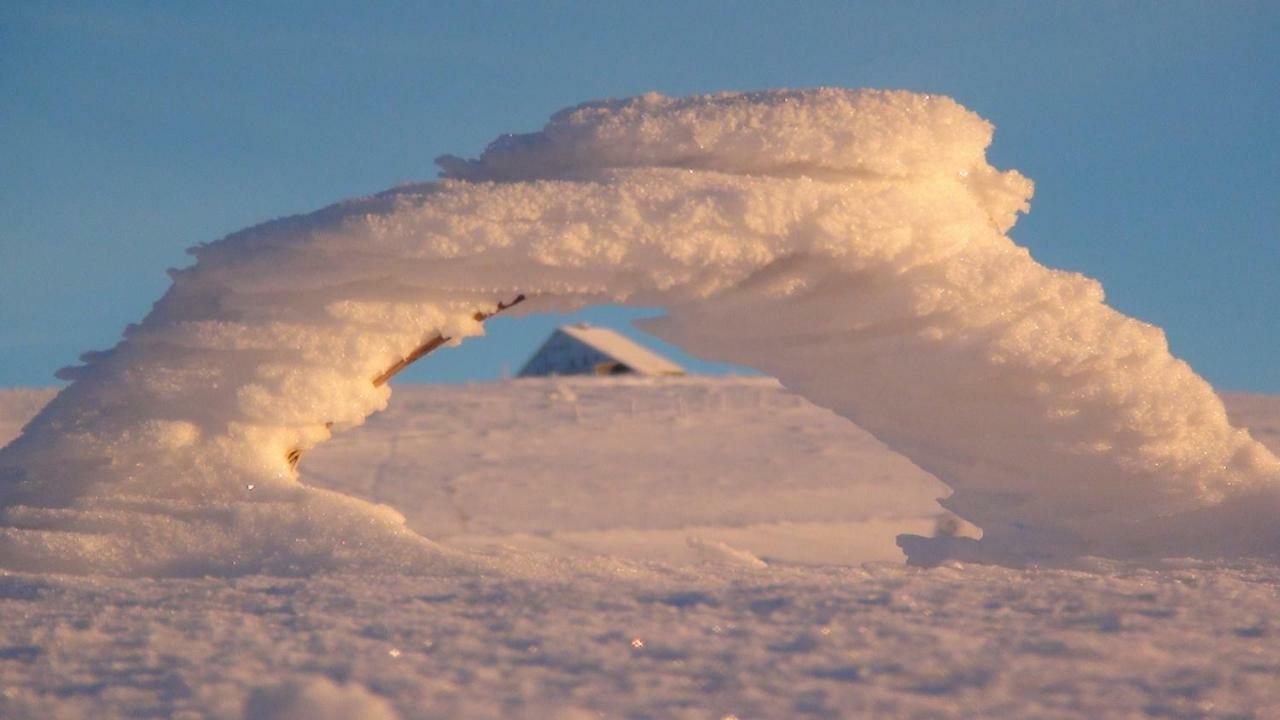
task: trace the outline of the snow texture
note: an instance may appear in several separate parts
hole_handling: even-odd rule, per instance
[[[751,556],[787,564],[854,565],[868,561],[903,561],[893,537],[899,533],[931,534],[940,519],[936,499],[947,492],[943,485],[848,421],[783,390],[775,380],[760,378],[574,378],[456,386],[400,386],[387,410],[307,454],[300,467],[303,482],[394,507],[404,513],[408,527],[454,549],[483,550],[497,546],[581,559],[597,555],[674,564],[717,562],[752,565]]]
[[[853,420],[952,488],[945,506],[983,529],[982,540],[903,538],[908,555],[926,564],[953,557],[1014,565],[1085,557],[1275,556],[1280,549],[1280,461],[1242,429],[1233,428],[1210,386],[1169,353],[1162,331],[1107,308],[1098,282],[1041,266],[1005,235],[1033,192],[1028,179],[985,162],[993,126],[946,97],[899,92],[824,89],[670,98],[655,95],[590,103],[558,113],[541,132],[501,137],[476,161],[442,158],[443,182],[407,186],[249,229],[194,249],[195,265],[173,272],[173,286],[119,345],[63,372],[72,383],[0,455],[0,568],[153,576],[305,572],[355,566],[431,574],[473,568],[475,558],[448,550],[407,529],[397,510],[301,484],[286,459],[386,406],[389,390],[371,381],[434,336],[460,340],[482,332],[476,314],[525,293],[524,313],[607,301],[666,306],[670,315],[648,327],[696,354],[758,368],[810,400]]]
[[[953,564],[928,570],[896,565],[761,570],[712,566],[690,571],[643,569],[606,578],[585,573],[535,581],[498,576],[327,573],[305,579],[268,576],[148,580],[24,574],[0,574],[0,717],[13,720],[148,718],[256,719],[247,709],[270,708],[280,717],[336,700],[328,684],[349,690],[343,701],[381,718],[367,694],[388,702],[402,720],[489,718],[815,718],[852,717],[940,719],[1275,718],[1280,702],[1280,678],[1275,567],[1186,564],[1158,569],[1101,566],[1090,572]]]
[[[298,577],[258,576],[144,579],[0,571],[0,716],[7,720],[342,717],[419,719],[760,718],[853,717],[939,719],[1275,718],[1280,702],[1280,570],[1265,562],[1177,561],[1143,565],[1095,560],[1083,569],[1015,569],[954,563],[927,569],[839,556],[862,542],[853,521],[873,512],[886,524],[926,508],[937,483],[850,424],[765,380],[529,380],[465,387],[400,387],[388,410],[303,459],[303,479],[370,499],[393,499],[413,524],[439,527],[445,543],[478,548],[521,572],[422,575],[355,569]],[[688,522],[702,527],[694,538],[754,552],[768,567],[627,544],[628,528],[673,533]],[[1253,428],[1280,428],[1280,397],[1227,396],[1232,419]],[[33,413],[32,393],[0,392],[0,427],[17,427]],[[793,556],[786,551],[808,541],[802,522],[826,526],[832,555]],[[862,505],[823,492],[852,485]],[[638,463],[638,444],[664,459],[660,465]],[[571,442],[584,457],[557,475],[551,466],[572,458]],[[434,466],[435,448],[466,457]],[[774,476],[779,486],[758,501],[751,496]],[[600,541],[586,550],[575,541],[589,529]],[[646,548],[664,563],[635,561]],[[476,516],[451,518],[442,505]]]

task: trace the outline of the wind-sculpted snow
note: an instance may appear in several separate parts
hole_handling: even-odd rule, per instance
[[[301,486],[286,459],[384,406],[389,390],[371,381],[434,336],[459,340],[482,332],[476,314],[525,293],[521,313],[609,301],[666,306],[670,314],[651,328],[700,355],[754,366],[874,433],[954,489],[944,505],[985,529],[983,541],[904,539],[907,552],[924,563],[949,555],[1008,563],[1091,554],[1114,556],[1277,554],[1280,462],[1243,430],[1233,429],[1210,386],[1170,353],[1160,330],[1108,309],[1096,281],[1043,267],[1005,235],[1031,196],[1030,181],[984,162],[992,126],[947,98],[899,92],[816,90],[670,99],[654,95],[585,105],[557,114],[541,133],[500,138],[476,161],[442,158],[446,180],[393,190],[247,230],[194,250],[196,265],[173,273],[173,287],[119,345],[66,372],[73,381],[0,456],[5,514],[0,565],[22,569],[154,574],[308,570],[358,562],[427,571],[464,562],[404,528],[396,511]]]

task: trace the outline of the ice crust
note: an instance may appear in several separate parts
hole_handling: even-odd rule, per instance
[[[1211,387],[1169,352],[1162,331],[1107,308],[1097,281],[1042,266],[1006,235],[1033,192],[1030,180],[986,164],[992,125],[948,98],[914,93],[825,89],[594,102],[561,112],[539,133],[501,137],[475,162],[442,157],[445,180],[392,190],[246,230],[194,249],[195,265],[173,272],[173,286],[119,345],[63,372],[72,382],[0,455],[0,566],[22,570],[132,574],[295,572],[355,564],[429,571],[464,562],[406,528],[396,510],[301,485],[285,458],[384,407],[390,390],[371,381],[434,335],[460,340],[483,331],[475,316],[520,293],[530,297],[517,311],[564,310],[601,301],[665,306],[670,313],[649,328],[699,355],[753,366],[874,433],[954,489],[943,505],[983,528],[984,539],[903,539],[906,551],[921,563],[956,557],[1013,564],[1089,556],[1277,555],[1280,461],[1228,419]]]

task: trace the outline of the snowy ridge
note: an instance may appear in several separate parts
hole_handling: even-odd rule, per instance
[[[1210,386],[1169,353],[1161,331],[1108,309],[1096,281],[1042,267],[1005,235],[1032,194],[1029,180],[984,162],[992,126],[947,98],[909,93],[827,89],[669,99],[653,96],[588,104],[557,115],[541,133],[500,138],[477,162],[444,159],[445,182],[406,187],[244,231],[194,250],[196,265],[173,273],[173,287],[119,345],[64,373],[72,382],[0,456],[0,566],[36,570],[152,574],[302,572],[357,563],[428,572],[457,567],[458,558],[405,527],[397,511],[300,484],[287,459],[385,406],[388,390],[370,382],[434,336],[459,341],[482,331],[477,316],[522,293],[530,298],[518,311],[564,309],[602,300],[665,305],[671,314],[649,328],[699,355],[758,368],[819,405],[850,418],[950,486],[949,509],[984,528],[983,540],[908,543],[907,550],[926,562],[953,556],[1012,564],[1096,555],[1122,557],[1270,555],[1280,552],[1280,460],[1228,420]]]

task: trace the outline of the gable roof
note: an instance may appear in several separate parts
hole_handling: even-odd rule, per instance
[[[639,375],[684,375],[686,371],[678,365],[622,335],[609,329],[593,327],[584,323],[559,327],[529,359],[519,373],[521,377],[554,374],[558,371],[568,374],[590,374],[586,365],[579,365],[583,361],[574,354],[564,354],[572,347],[579,347],[596,356],[620,364]]]
[[[682,367],[636,343],[630,339],[610,329],[590,326],[584,323],[559,327],[560,331],[627,366],[637,373],[657,375],[686,373]]]

